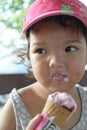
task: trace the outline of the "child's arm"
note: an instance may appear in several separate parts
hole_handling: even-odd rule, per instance
[[[13,101],[9,100],[7,102],[0,113],[0,130],[16,130],[16,124],[14,112],[12,102]]]

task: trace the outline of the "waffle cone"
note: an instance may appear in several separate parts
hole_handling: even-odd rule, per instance
[[[42,112],[42,113],[47,114],[48,117],[56,117],[54,118],[54,122],[57,126],[58,124],[58,127],[63,128],[66,124],[67,118],[70,116],[71,112],[69,110],[62,106],[58,104],[51,99],[48,98],[44,108]]]

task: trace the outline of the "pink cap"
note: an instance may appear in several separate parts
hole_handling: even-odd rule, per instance
[[[78,19],[87,27],[87,7],[82,3],[78,0],[35,0],[35,1],[29,8],[27,12],[25,17],[24,18],[24,24],[23,29],[22,31],[25,36],[26,36],[26,32],[32,25],[41,20],[47,17],[59,15],[68,15],[76,17]]]

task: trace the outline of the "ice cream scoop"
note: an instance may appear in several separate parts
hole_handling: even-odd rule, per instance
[[[66,108],[67,109],[72,112],[76,110],[76,104],[74,100],[71,95],[68,94],[64,92],[63,93],[57,92],[55,93],[54,93],[50,95],[49,94],[49,98],[58,104]]]

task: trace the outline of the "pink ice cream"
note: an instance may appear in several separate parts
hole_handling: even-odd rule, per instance
[[[64,107],[68,109],[73,112],[74,111],[75,111],[77,107],[76,103],[72,97],[72,96],[64,92],[60,93],[61,92],[58,92],[54,93],[50,95],[49,94],[49,98],[52,98],[50,99],[55,100],[53,101]]]

